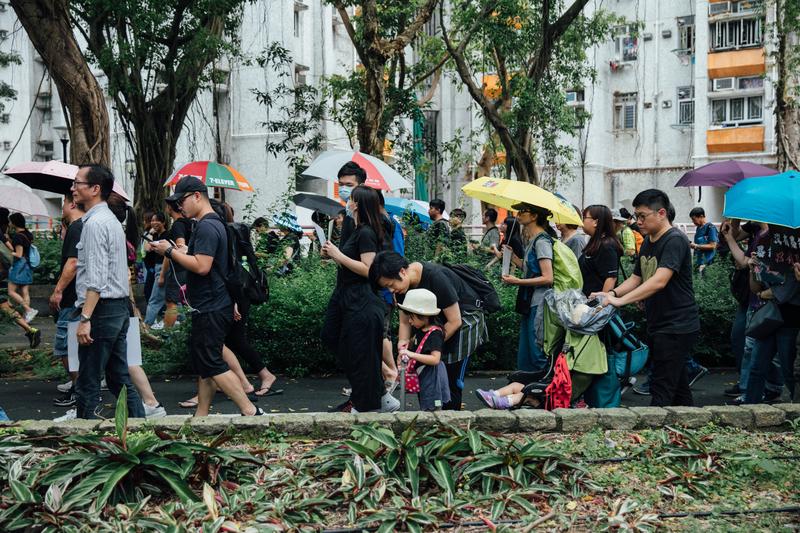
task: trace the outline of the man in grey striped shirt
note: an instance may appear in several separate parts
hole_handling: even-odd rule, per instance
[[[101,378],[104,372],[109,389],[117,397],[124,385],[127,389],[128,414],[133,417],[144,417],[143,404],[130,379],[127,360],[127,334],[129,323],[129,291],[126,238],[121,225],[106,203],[113,187],[114,177],[110,170],[100,165],[81,166],[71,189],[75,202],[84,206],[83,229],[78,247],[76,286],[77,297],[76,306],[81,311],[77,333],[79,348],[79,373],[75,386],[78,418],[97,418],[95,411],[99,402]]]

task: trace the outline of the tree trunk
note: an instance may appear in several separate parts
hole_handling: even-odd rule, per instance
[[[78,165],[92,163],[110,165],[109,117],[103,92],[87,63],[73,34],[66,0],[12,0],[11,4],[35,48],[42,58],[57,88],[60,99],[68,113],[67,117],[71,143],[70,148],[71,162]]]
[[[798,79],[796,73],[792,72],[790,54],[795,53],[794,47],[798,46],[798,35],[787,28],[786,9],[782,1],[777,1],[776,6],[778,48],[777,55],[778,79],[776,85],[776,126],[777,160],[778,169],[782,171],[800,168],[800,122],[800,102],[791,97],[796,93]]]
[[[366,90],[367,100],[365,104],[364,120],[357,125],[357,134],[361,152],[381,157],[383,150],[383,143],[380,128],[383,121],[383,116],[385,105],[385,89],[383,76],[386,62],[374,57],[366,66]]]

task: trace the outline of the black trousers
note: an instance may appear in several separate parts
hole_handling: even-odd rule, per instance
[[[336,355],[337,361],[345,373],[352,388],[350,399],[354,408],[360,412],[373,411],[381,408],[381,399],[385,391],[381,370],[385,308],[385,304],[371,289],[368,282],[336,287],[329,302],[321,332],[321,341]]]
[[[650,353],[652,373],[650,378],[651,406],[693,406],[693,400],[690,388],[686,362],[691,355],[699,332],[693,332],[684,334],[676,333],[663,334],[659,333],[651,335]]]
[[[239,357],[245,361],[252,373],[258,373],[265,368],[262,358],[260,353],[255,350],[250,343],[248,337],[248,322],[250,303],[245,297],[245,301],[238,303],[238,310],[242,317],[239,321],[234,321],[228,334],[225,339],[225,345]]]
[[[450,393],[450,402],[443,404],[442,409],[445,410],[453,410],[457,411],[461,410],[462,402],[463,390],[459,387],[457,382],[461,372],[462,365],[464,364],[464,360],[452,363],[445,363]]]

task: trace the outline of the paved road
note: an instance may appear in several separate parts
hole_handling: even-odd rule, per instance
[[[295,379],[279,376],[278,388],[284,389],[284,394],[260,399],[258,405],[268,412],[313,412],[326,411],[345,400],[340,391],[347,383],[343,376]],[[54,406],[51,401],[59,395],[55,388],[56,382],[4,379],[0,375],[0,404],[12,419],[44,419],[53,418],[64,413],[65,409]],[[194,381],[189,377],[153,379],[152,385],[157,397],[170,414],[187,413],[192,412],[178,407],[178,402],[188,398],[194,393]],[[693,389],[696,405],[723,405],[728,399],[723,396],[722,391],[733,383],[737,377],[732,371],[723,369],[713,371],[697,383]],[[464,398],[465,408],[473,410],[482,407],[474,395],[475,388],[497,388],[507,383],[503,374],[477,374],[468,376]],[[0,342],[0,349],[21,345],[26,341],[17,328],[4,334]],[[212,410],[219,413],[237,413],[235,405],[222,394],[217,394]],[[623,406],[638,406],[649,405],[649,397],[636,395],[631,390],[623,398]],[[45,341],[52,339],[53,327],[51,319],[41,318],[35,324],[43,329]],[[104,414],[113,412],[113,396],[106,391],[104,398],[107,408]],[[416,398],[409,395],[407,405],[410,411],[418,406]]]

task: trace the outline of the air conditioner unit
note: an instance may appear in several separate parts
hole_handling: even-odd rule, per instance
[[[731,77],[725,78],[719,78],[712,80],[713,84],[712,87],[714,91],[722,91],[733,90],[735,87],[735,78]]]
[[[717,15],[731,12],[731,1],[725,2],[717,2],[709,4],[709,15],[714,16],[712,15]]]
[[[2,113],[4,114],[0,114],[0,123],[7,124],[10,122],[10,114],[8,113]]]
[[[12,142],[10,141],[4,141],[3,144],[3,149],[7,151],[10,150],[11,150],[12,144]]]
[[[670,100],[666,100],[662,101],[662,108],[667,109],[671,108],[672,106],[672,101]]]

